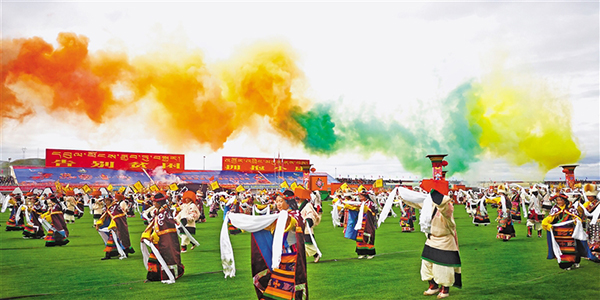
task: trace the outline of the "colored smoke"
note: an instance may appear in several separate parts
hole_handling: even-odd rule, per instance
[[[109,121],[116,117],[124,117],[124,107],[144,107],[151,115],[147,122],[155,131],[160,140],[176,146],[190,148],[202,143],[217,151],[238,132],[252,131],[263,119],[284,138],[304,146],[307,151],[319,155],[330,155],[345,151],[359,152],[367,156],[378,153],[397,158],[406,170],[426,176],[431,175],[431,166],[425,156],[429,154],[448,153],[449,174],[467,172],[472,164],[486,157],[502,157],[516,165],[535,163],[545,172],[561,164],[577,162],[582,156],[571,130],[571,109],[568,100],[560,97],[543,82],[497,72],[459,85],[434,107],[424,106],[404,119],[376,116],[371,109],[363,109],[353,114],[342,113],[341,108],[331,104],[315,103],[304,96],[306,83],[293,50],[286,43],[258,43],[249,48],[245,48],[228,60],[215,65],[206,64],[201,52],[184,47],[160,49],[131,59],[126,54],[102,51],[89,54],[87,37],[70,33],[59,33],[57,48],[37,37],[26,39],[2,40],[2,119],[24,120],[35,116],[36,108],[43,107],[50,114],[66,111],[81,114],[98,124]],[[39,96],[23,96],[22,86]]]
[[[331,107],[326,104],[316,104],[311,110],[304,112],[298,110],[292,112],[292,117],[306,132],[301,138],[301,140],[307,150],[317,154],[331,154],[337,150],[340,146],[338,142],[339,137],[335,134],[334,130],[335,124],[332,120],[331,115]]]
[[[3,103],[2,118],[7,118],[21,119],[32,114],[31,107],[17,99],[14,93],[6,86],[18,82],[32,86],[39,84],[49,87],[53,93],[51,102],[44,105],[50,112],[62,109],[84,113],[93,121],[99,123],[104,119],[109,107],[116,104],[110,88],[119,78],[119,74],[128,69],[127,59],[124,55],[100,53],[93,57],[88,56],[88,38],[83,36],[70,33],[59,33],[57,40],[59,47],[55,49],[52,45],[37,37],[23,40],[3,41],[2,52],[3,67],[2,76]]]

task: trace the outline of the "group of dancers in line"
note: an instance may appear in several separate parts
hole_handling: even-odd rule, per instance
[[[196,224],[207,221],[203,210],[208,207],[210,217],[217,217],[222,210],[223,222],[220,238],[222,264],[225,277],[235,277],[235,262],[229,236],[245,232],[251,235],[252,276],[258,299],[307,299],[309,294],[306,270],[307,256],[317,264],[322,256],[314,234],[314,227],[320,223],[322,210],[321,193],[300,188],[257,193],[229,191],[161,191],[150,193],[112,193],[103,188],[87,194],[81,190],[69,191],[63,195],[47,190],[33,190],[23,194],[18,188],[2,200],[2,212],[11,206],[11,214],[5,230],[20,230],[26,239],[44,239],[47,247],[69,244],[69,232],[67,225],[83,215],[85,206],[89,207],[94,221],[93,225],[104,241],[105,260],[117,257],[124,259],[135,252],[131,244],[127,220],[137,212],[147,225],[141,236],[140,247],[147,272],[146,280],[173,283],[185,273],[180,254],[195,248],[200,244],[195,238]],[[416,210],[420,210],[418,224],[427,237],[422,254],[421,279],[430,283],[423,295],[435,295],[439,298],[449,297],[450,286],[461,287],[461,268],[456,227],[453,216],[455,204],[464,204],[475,225],[488,225],[490,221],[486,206],[490,205],[498,210],[498,239],[508,241],[515,236],[514,222],[520,222],[524,216],[527,221],[527,237],[542,236],[542,230],[546,230],[549,248],[548,259],[556,258],[561,268],[568,270],[578,268],[582,257],[599,263],[600,243],[598,216],[600,212],[597,187],[592,184],[572,189],[559,189],[539,184],[525,188],[511,183],[479,190],[448,191],[447,185],[420,188],[397,187],[392,190],[340,189],[331,195],[333,225],[343,227],[344,237],[355,241],[357,259],[371,259],[375,257],[375,232],[388,216],[395,215],[393,206],[399,207],[402,232],[415,231]]]
[[[497,238],[506,242],[517,235],[514,226],[515,222],[521,223],[525,218],[527,229],[527,237],[531,238],[536,232],[539,239],[543,237],[543,230],[547,231],[548,259],[557,259],[561,268],[568,270],[579,268],[582,257],[594,262],[600,262],[600,226],[597,221],[600,213],[597,187],[593,184],[586,184],[582,186],[557,188],[539,184],[525,188],[515,184],[499,185],[495,190],[489,189],[478,192],[459,190],[457,194],[458,201],[464,203],[466,211],[473,219],[474,225],[490,225],[490,220],[486,207],[487,203],[498,210],[496,220],[498,224]]]

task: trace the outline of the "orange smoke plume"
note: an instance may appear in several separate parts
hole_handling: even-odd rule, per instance
[[[271,125],[275,129],[283,136],[293,141],[299,141],[303,139],[307,131],[299,125],[292,116],[294,112],[299,111],[303,105],[307,105],[310,101],[301,98],[302,92],[303,74],[296,64],[296,58],[292,51],[284,44],[259,44],[252,49],[248,49],[224,69],[222,76],[225,86],[225,96],[228,102],[235,103],[235,125],[246,125],[254,117],[267,117]]]
[[[299,106],[299,101],[293,97],[292,89],[301,74],[288,49],[280,45],[257,46],[254,50],[243,52],[238,58],[213,68],[221,71],[214,72],[206,66],[201,55],[195,52],[169,49],[143,56],[133,60],[132,65],[135,71],[131,83],[136,99],[142,99],[147,96],[156,102],[153,119],[161,121],[157,124],[162,138],[174,145],[180,146],[189,140],[207,144],[214,150],[221,148],[231,135],[242,129],[252,127],[257,118],[266,118],[276,130],[289,137],[297,135],[304,132],[290,116],[291,109]]]
[[[24,41],[23,39],[16,39],[13,40],[2,41],[2,48],[0,53],[2,62],[2,68],[0,74],[2,82],[2,86],[0,106],[1,114],[1,120],[4,120],[5,118],[20,119],[32,114],[33,110],[17,99],[16,94],[5,85],[10,73],[9,63],[13,62],[18,55],[18,51]]]
[[[6,49],[3,40],[3,94],[8,96],[8,101],[2,112],[3,118],[10,114],[15,118],[22,121],[24,117],[31,114],[30,110],[24,107],[24,103],[14,98],[14,94],[8,86],[18,81],[30,85],[40,84],[50,87],[53,93],[51,103],[45,105],[50,112],[60,109],[84,113],[93,121],[99,123],[103,121],[104,115],[110,106],[116,104],[110,88],[122,72],[129,69],[127,59],[124,55],[100,55],[93,59],[88,54],[88,38],[74,33],[59,33],[57,40],[59,47],[55,49],[52,45],[37,37],[6,44]],[[17,53],[15,57],[5,61],[4,52]],[[20,109],[25,109],[24,112],[13,114]]]
[[[201,56],[194,52],[172,53],[152,53],[134,60],[135,75],[130,82],[137,100],[147,96],[158,104],[153,110],[153,119],[159,121],[156,125],[162,138],[174,145],[186,144],[186,140],[194,140],[203,143],[209,144],[212,149],[218,149],[224,144],[235,128],[232,124],[232,117],[234,113],[234,105],[223,100],[219,84],[206,67]]]
[[[138,105],[150,113],[152,121],[149,125],[156,127],[159,137],[177,147],[194,145],[189,140],[209,145],[214,151],[218,149],[237,131],[252,127],[256,120],[265,119],[283,136],[299,142],[307,133],[291,116],[292,112],[301,110],[302,98],[297,96],[301,90],[302,73],[296,64],[291,49],[283,44],[259,45],[212,69],[208,68],[200,53],[173,47],[134,58],[130,64],[126,55],[105,52],[89,53],[87,37],[70,33],[59,33],[57,40],[59,45],[56,49],[50,44],[37,37],[21,40],[5,41],[3,51],[2,91],[4,102],[2,109],[2,118],[15,118],[21,121],[35,112],[28,105],[43,106],[51,113],[61,109],[84,114],[98,124],[115,116],[109,113],[124,105]],[[40,100],[47,97],[32,97],[33,103],[26,103],[20,100],[10,87],[14,83],[24,84],[32,90],[43,88],[52,92],[51,101]],[[131,99],[116,99],[114,93],[129,95]]]

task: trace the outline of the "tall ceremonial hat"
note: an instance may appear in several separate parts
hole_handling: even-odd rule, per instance
[[[115,197],[117,201],[121,201],[125,199],[125,196],[124,195],[120,193],[116,193],[115,196]]]
[[[91,195],[91,196],[96,198],[101,196],[103,194],[98,190],[96,190],[92,192]]]
[[[184,192],[182,197],[182,200],[186,201],[184,200],[188,199],[194,202],[196,201],[196,194],[193,192],[189,190],[188,191]]]
[[[595,185],[593,184],[587,183],[589,184],[585,184],[583,188],[584,191],[586,196],[596,196],[598,195],[598,191]]]
[[[429,193],[432,189],[444,195],[447,195],[449,191],[449,182],[445,180],[441,179],[442,180],[428,179],[423,179],[419,187]]]
[[[69,190],[65,192],[66,196],[74,196],[75,194],[73,190]]]

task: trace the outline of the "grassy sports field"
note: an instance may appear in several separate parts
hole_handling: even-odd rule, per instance
[[[250,238],[247,232],[231,238],[235,254],[237,274],[234,278],[224,279],[221,269],[219,243],[222,215],[197,226],[196,237],[201,244],[197,249],[181,254],[186,274],[174,284],[168,285],[156,282],[144,283],[146,273],[139,250],[139,238],[144,228],[142,220],[137,217],[128,219],[132,243],[137,252],[124,260],[113,259],[102,261],[104,245],[101,238],[92,226],[92,219],[86,208],[86,215],[69,226],[71,243],[64,247],[44,248],[44,240],[24,240],[20,232],[4,232],[9,211],[0,215],[0,298],[27,297],[73,299],[163,299],[167,298],[228,299],[256,299],[250,269]],[[600,265],[584,260],[580,269],[569,271],[560,270],[555,260],[547,260],[546,238],[526,238],[526,224],[515,224],[518,236],[509,242],[495,240],[495,224],[485,227],[475,227],[462,206],[456,206],[455,217],[457,223],[462,265],[463,289],[450,288],[451,299],[600,299]],[[431,299],[421,295],[428,285],[420,280],[420,256],[425,238],[421,232],[402,233],[398,224],[399,218],[388,218],[376,232],[377,256],[371,260],[356,260],[355,242],[343,238],[342,229],[332,227],[329,202],[325,202],[323,220],[316,230],[316,238],[323,255],[322,261],[315,265],[309,257],[308,270],[309,296],[314,299]],[[495,211],[490,215],[493,221]]]

